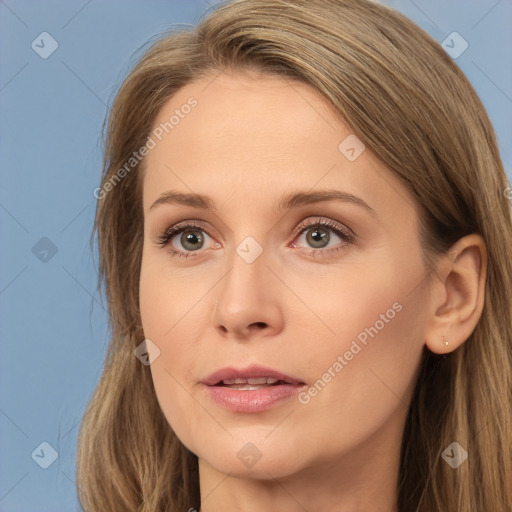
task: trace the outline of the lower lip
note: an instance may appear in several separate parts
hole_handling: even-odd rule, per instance
[[[300,390],[304,386],[300,385],[284,384],[282,385],[270,386],[254,390],[239,390],[222,386],[206,386],[211,398],[220,406],[231,411],[238,412],[252,413],[265,411],[293,397],[297,396]]]

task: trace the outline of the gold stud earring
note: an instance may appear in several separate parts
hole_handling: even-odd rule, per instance
[[[449,342],[444,338],[446,337],[442,336],[442,340],[445,346],[449,346],[448,345]]]

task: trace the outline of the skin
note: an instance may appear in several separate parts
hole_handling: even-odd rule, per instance
[[[482,310],[486,255],[482,240],[474,234],[462,239],[440,260],[435,273],[428,280],[418,235],[418,215],[413,198],[400,180],[367,149],[352,162],[337,147],[353,131],[317,91],[305,84],[265,75],[226,72],[188,84],[164,105],[154,125],[164,122],[193,95],[199,104],[146,156],[143,187],[145,233],[140,281],[140,306],[144,333],[161,351],[150,367],[157,397],[167,420],[185,446],[199,457],[201,512],[278,510],[283,511],[395,511],[396,487],[403,430],[424,346],[437,353],[449,352],[462,344],[473,330]],[[398,302],[402,309],[349,361],[307,405],[294,398],[260,413],[234,413],[214,404],[200,381],[211,373],[226,366],[245,367],[255,362],[298,378],[310,387],[349,349],[353,341]],[[363,199],[373,211],[347,201],[324,201],[275,213],[274,206],[285,193],[335,188]],[[184,221],[200,221],[203,241],[195,252],[175,235],[171,243],[176,250],[196,254],[187,258],[175,256],[157,240],[169,227]],[[150,205],[169,190],[208,195],[215,202],[215,211],[173,204]],[[297,229],[304,220],[314,226],[319,218],[347,227],[357,236],[348,243],[328,227],[321,232],[330,235],[329,242],[313,244],[314,227]],[[248,235],[262,247],[262,253],[250,264],[235,251]],[[262,457],[249,468],[236,455],[250,441]],[[337,246],[338,252],[324,252]]]

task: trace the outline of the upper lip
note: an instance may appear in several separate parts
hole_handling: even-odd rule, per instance
[[[285,374],[279,371],[269,368],[257,365],[252,365],[246,368],[226,367],[214,372],[201,381],[203,384],[211,386],[218,384],[222,381],[230,379],[241,379],[260,378],[267,377],[283,381],[290,384],[296,384],[294,385],[305,384],[301,380]]]

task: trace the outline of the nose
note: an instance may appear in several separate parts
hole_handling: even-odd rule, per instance
[[[215,327],[223,337],[244,341],[257,337],[269,337],[277,334],[283,329],[283,315],[279,297],[282,297],[284,285],[278,279],[275,274],[267,265],[268,261],[263,254],[251,263],[247,262],[236,253],[232,266],[216,288],[212,317]]]

